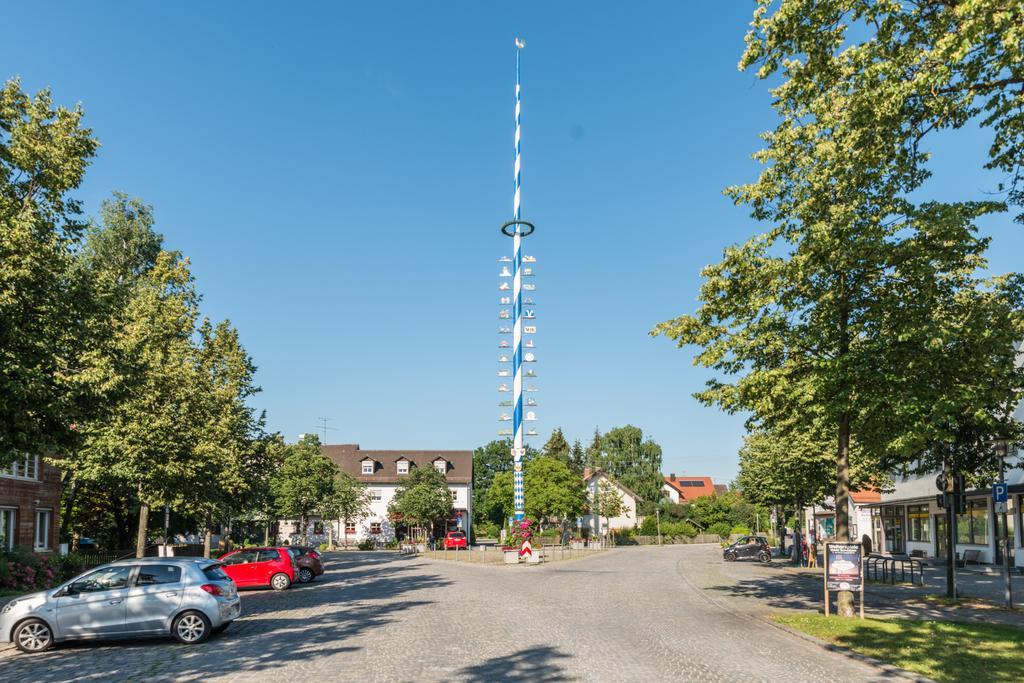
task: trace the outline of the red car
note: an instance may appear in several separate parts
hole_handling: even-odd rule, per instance
[[[447,549],[457,549],[455,548],[467,549],[468,545],[466,535],[460,531],[453,531],[447,533],[444,539],[444,548]]]
[[[239,588],[269,586],[276,590],[286,590],[295,581],[298,573],[298,565],[287,547],[265,547],[235,550],[218,558],[224,565],[223,569]]]

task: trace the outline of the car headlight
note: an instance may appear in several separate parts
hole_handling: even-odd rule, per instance
[[[17,600],[12,600],[5,604],[2,611],[5,614],[9,613],[13,611],[15,606],[19,601]]]

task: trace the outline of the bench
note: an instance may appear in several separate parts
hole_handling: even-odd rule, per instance
[[[964,568],[969,563],[980,564],[980,550],[974,549],[965,549],[963,552],[963,556],[961,560],[959,552],[957,555],[957,566]]]

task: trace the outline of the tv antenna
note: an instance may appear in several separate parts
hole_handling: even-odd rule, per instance
[[[328,422],[335,418],[323,417],[319,417],[316,419],[322,423],[316,428],[322,431],[323,435],[322,445],[327,445],[327,434],[328,430],[335,431],[338,429],[333,427],[328,426]]]

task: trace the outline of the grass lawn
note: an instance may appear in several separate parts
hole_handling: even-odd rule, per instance
[[[826,618],[822,615],[774,615],[773,619],[781,624],[907,670],[922,674],[938,681],[1024,681],[1024,630],[1003,625],[895,619],[891,620]]]

